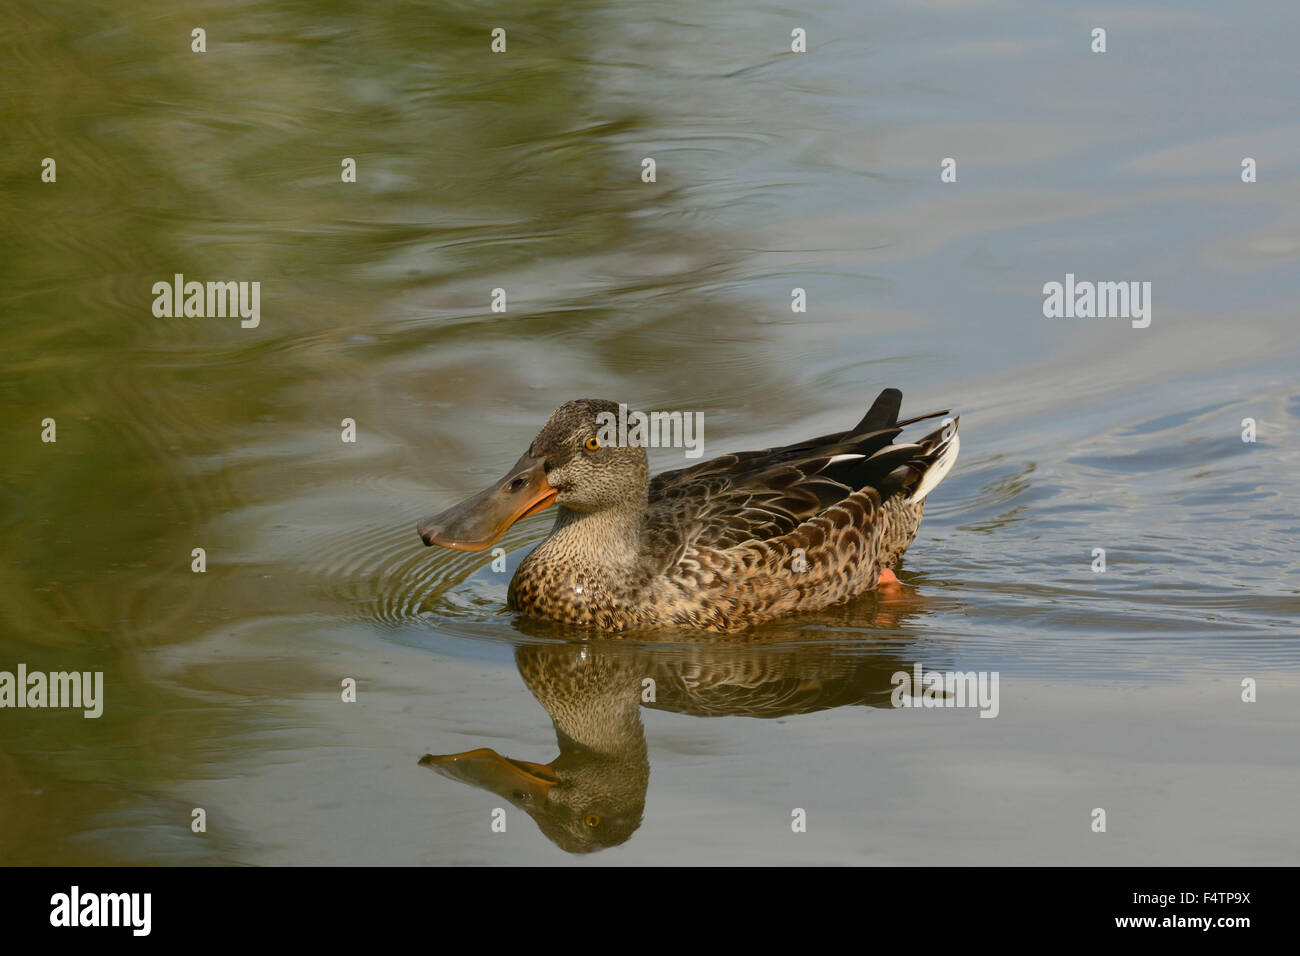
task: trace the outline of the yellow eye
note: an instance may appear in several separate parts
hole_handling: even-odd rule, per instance
[[[588,438],[585,443],[585,446],[588,450],[593,451],[597,450],[602,446],[599,438],[593,436]]]
[[[595,813],[591,813],[586,816],[584,821],[587,826],[591,828],[595,828],[599,825],[601,817]]]

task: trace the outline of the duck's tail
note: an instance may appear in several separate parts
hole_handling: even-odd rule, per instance
[[[960,446],[958,431],[959,417],[944,421],[943,426],[914,444],[891,445],[877,453],[905,459],[879,485],[883,497],[898,492],[909,502],[921,502],[946,476],[956,461]],[[948,415],[950,410],[941,410],[899,421],[897,417],[901,407],[902,393],[897,389],[889,388],[882,391],[859,424],[852,430],[851,434],[874,433],[889,429],[897,436],[896,430],[915,423]]]
[[[901,428],[915,423],[949,414],[950,410],[941,410],[899,421],[896,417],[901,409],[902,392],[895,388],[887,388],[880,393],[862,420],[848,434],[860,434],[873,432],[884,429]]]
[[[956,462],[960,447],[958,429],[960,417],[956,417],[920,441],[921,450],[904,467],[910,469],[915,476],[914,480],[905,479],[903,485],[904,489],[912,487],[907,499],[912,502],[920,502],[936,487],[941,483]]]

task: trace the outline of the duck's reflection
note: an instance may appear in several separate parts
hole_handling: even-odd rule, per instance
[[[640,715],[642,680],[653,658],[604,642],[596,644],[535,645],[518,647],[515,660],[526,684],[553,720],[560,753],[548,766],[504,757],[487,748],[445,756],[426,755],[420,763],[447,776],[487,789],[527,812],[550,840],[569,852],[589,852],[626,841],[641,823],[650,767]]]
[[[520,619],[516,626],[532,637],[568,638],[565,644],[525,644],[516,649],[515,660],[525,684],[552,719],[560,752],[548,765],[505,756],[487,748],[446,755],[425,754],[420,763],[442,775],[490,791],[528,813],[549,840],[570,853],[590,852],[626,842],[641,824],[651,768],[639,709],[646,707],[697,716],[785,717],[849,705],[889,707],[894,674],[911,669],[915,654],[912,638],[879,633],[897,630],[918,607],[910,590],[887,600],[870,599],[799,622],[799,628],[772,626],[726,641],[684,644],[680,633],[625,640],[580,641],[559,626]]]

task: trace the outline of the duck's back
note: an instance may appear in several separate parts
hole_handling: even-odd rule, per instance
[[[643,538],[647,567],[655,569],[646,594],[657,623],[728,631],[793,612],[815,610],[845,601],[877,586],[881,571],[894,565],[917,534],[926,496],[952,465],[959,447],[955,420],[915,444],[894,444],[904,425],[947,413],[941,412],[900,423],[896,420],[902,394],[893,389],[884,391],[858,426],[848,431],[782,447],[723,456],[686,469],[661,474],[652,481]]]

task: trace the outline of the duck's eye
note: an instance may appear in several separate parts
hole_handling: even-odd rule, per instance
[[[585,818],[584,822],[588,827],[593,828],[597,827],[599,825],[601,817],[595,813],[589,813]]]
[[[598,450],[601,446],[599,438],[592,436],[585,441],[585,446],[587,450],[592,451]]]

